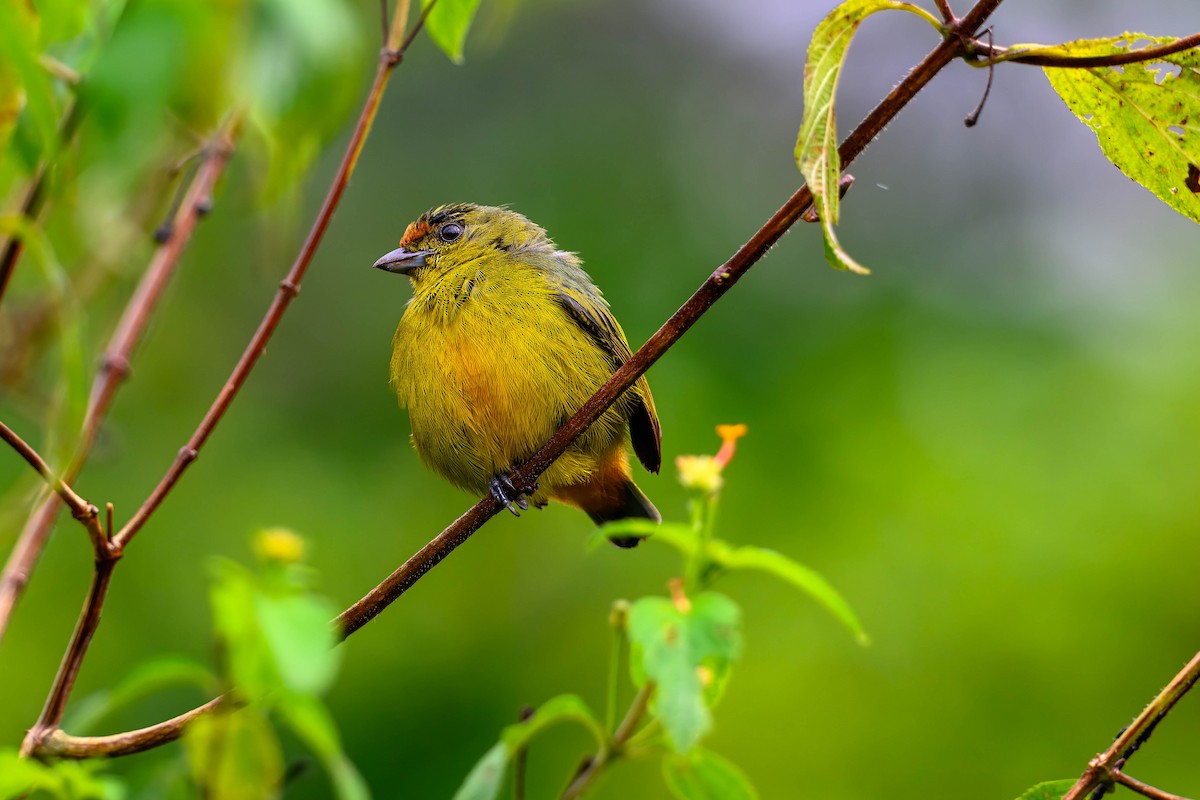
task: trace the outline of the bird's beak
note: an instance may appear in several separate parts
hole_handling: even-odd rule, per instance
[[[410,251],[400,247],[388,253],[376,261],[373,266],[380,269],[393,273],[408,275],[415,269],[426,266],[426,258],[433,254],[433,250],[415,251]]]

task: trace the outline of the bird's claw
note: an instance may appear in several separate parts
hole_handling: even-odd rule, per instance
[[[529,506],[528,500],[524,497],[522,492],[514,485],[510,477],[506,474],[499,474],[492,478],[488,485],[492,495],[500,502],[515,516],[520,517],[519,510],[528,510]]]

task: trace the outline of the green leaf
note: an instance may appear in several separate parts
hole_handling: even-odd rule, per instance
[[[697,536],[694,529],[689,525],[681,523],[656,523],[648,519],[628,518],[606,524],[598,531],[602,536],[608,538],[623,536],[636,536],[659,541],[669,545],[686,555],[693,554],[697,545]]]
[[[839,218],[839,182],[841,168],[836,127],[834,102],[837,85],[850,41],[865,17],[882,10],[907,10],[930,20],[929,13],[913,5],[889,0],[846,0],[817,25],[809,45],[804,82],[804,116],[799,133],[795,153],[796,162],[812,193],[824,234],[826,260],[833,266],[860,274],[869,274],[869,270],[856,262],[844,251],[837,239],[834,228]]]
[[[13,109],[13,84],[16,84],[24,114],[27,114],[38,145],[39,159],[44,159],[56,142],[59,111],[53,85],[39,58],[40,20],[27,3],[9,1],[0,3],[0,91],[8,95],[7,99],[0,94],[0,116],[4,108]],[[4,119],[0,117],[0,133],[5,128]],[[7,140],[0,138],[0,144]]]
[[[468,29],[478,7],[480,0],[423,0],[422,7],[427,8],[436,3],[428,14],[425,25],[430,37],[450,58],[455,63],[462,63],[464,43]]]
[[[61,782],[49,767],[31,759],[22,759],[16,748],[0,748],[0,798],[18,797],[36,789],[42,789],[56,793],[60,792]]]
[[[704,593],[692,599],[690,608],[679,608],[672,601],[655,597],[643,598],[635,602],[630,609],[628,630],[631,644],[631,671],[635,684],[642,686],[649,679],[656,684],[654,707],[675,749],[687,753],[712,726],[711,713],[700,668],[719,673],[728,668],[729,663],[738,656],[741,646],[741,616],[739,607],[726,597],[715,593]]]
[[[585,702],[576,695],[559,695],[545,702],[526,720],[506,727],[501,733],[499,742],[488,750],[468,775],[455,795],[453,800],[491,800],[497,796],[503,781],[508,761],[518,752],[527,745],[532,738],[552,725],[568,721],[578,722],[591,733],[599,748],[606,747],[607,738],[600,723]]]
[[[455,794],[453,800],[494,800],[499,794],[506,770],[509,752],[504,742],[500,741],[491,748],[487,752],[473,768]]]
[[[252,706],[232,712],[200,716],[188,726],[184,739],[184,746],[193,778],[202,791],[202,796],[232,800],[261,800],[276,797],[281,787],[283,772],[283,758],[275,733],[263,714]]]
[[[370,791],[362,777],[343,751],[336,725],[325,706],[313,696],[289,694],[277,706],[285,722],[316,755],[329,775],[335,790],[335,796],[341,800],[370,800]]]
[[[1200,48],[1155,58],[1150,63],[1088,69],[1044,68],[1051,85],[1075,115],[1095,132],[1104,155],[1127,176],[1143,186],[1177,211],[1200,223]],[[1012,49],[1019,53],[1076,56],[1110,55],[1128,52],[1135,42],[1149,40],[1153,46],[1174,41],[1174,37],[1152,37],[1138,33],[1126,33],[1116,37],[1071,42],[1051,47],[1021,46]]]
[[[90,16],[90,0],[39,0],[36,6],[42,22],[41,41],[45,44],[74,38],[85,30]]]
[[[757,800],[758,794],[745,775],[739,768],[725,758],[697,746],[689,755],[667,755],[662,762],[664,779],[671,792],[681,800]]]
[[[254,577],[247,569],[231,561],[219,560],[215,565],[216,578],[210,594],[216,632],[223,645],[230,677],[241,695],[251,701],[260,700],[278,686],[279,678],[255,614],[257,590]]]
[[[813,598],[846,626],[862,645],[869,643],[869,638],[854,612],[845,599],[820,574],[776,551],[752,546],[742,546],[721,555],[718,561],[726,568],[744,570],[760,570],[780,578]]]
[[[1039,783],[1024,792],[1017,800],[1060,800],[1077,783],[1077,779],[1064,779]]]
[[[325,691],[335,677],[342,653],[335,646],[338,640],[336,632],[329,621],[336,616],[337,610],[330,602],[320,597],[304,594],[275,595],[258,592],[255,597],[254,608],[268,650],[285,686],[298,693],[315,694]]]

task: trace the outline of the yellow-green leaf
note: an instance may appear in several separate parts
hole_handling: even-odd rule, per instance
[[[1077,783],[1077,779],[1063,779],[1039,783],[1022,793],[1017,800],[1059,800]]]
[[[433,5],[427,16],[425,25],[431,39],[456,63],[462,63],[465,38],[471,22],[481,0],[423,0],[423,8],[428,8]]]
[[[849,44],[858,27],[867,16],[881,10],[902,10],[917,14],[937,27],[937,22],[927,11],[911,4],[886,0],[847,0],[832,11],[817,27],[810,42],[804,77],[804,115],[795,150],[797,164],[812,192],[815,206],[819,214],[824,235],[826,259],[833,267],[868,275],[869,270],[853,260],[838,242],[834,229],[839,217],[838,185],[841,169],[836,127],[834,99],[839,78]]]
[[[1074,114],[1096,133],[1102,151],[1115,166],[1177,211],[1200,223],[1200,48],[1155,58],[1147,63],[1085,69],[1048,67],[1044,70],[1053,87]],[[1155,37],[1127,32],[1118,37],[1076,41],[1050,47],[1016,46],[1010,53],[1067,56],[1101,56],[1128,52],[1135,43],[1164,44],[1175,40],[1171,37]]]

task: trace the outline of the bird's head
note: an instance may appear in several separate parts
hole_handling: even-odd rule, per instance
[[[553,247],[544,230],[520,214],[506,208],[465,204],[454,204],[434,208],[409,224],[397,248],[376,261],[374,266],[385,271],[409,276],[415,283],[430,275],[438,275],[484,258],[499,256],[510,257],[517,252],[541,246]]]

